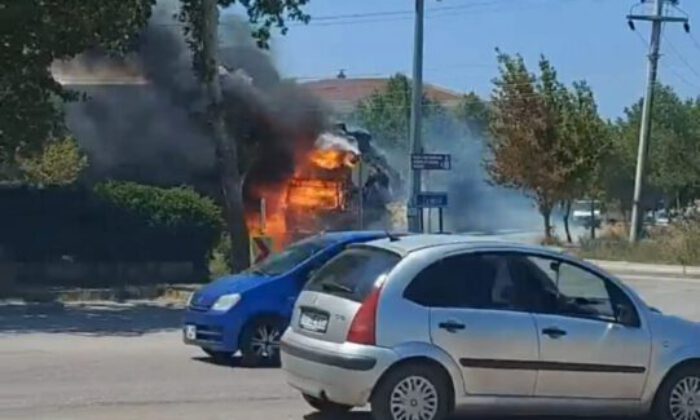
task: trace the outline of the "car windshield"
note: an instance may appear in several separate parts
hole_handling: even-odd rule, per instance
[[[310,258],[317,253],[337,242],[337,240],[324,236],[315,236],[295,243],[286,248],[280,253],[272,255],[259,263],[252,266],[245,272],[247,273],[270,276],[275,276],[283,274],[291,270]]]

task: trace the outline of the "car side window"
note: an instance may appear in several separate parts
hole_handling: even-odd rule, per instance
[[[508,309],[517,309],[516,288],[511,277],[506,258],[500,255],[478,254],[466,254],[446,258],[434,263],[419,273],[407,288],[404,295],[407,299],[424,306],[440,308]]]
[[[633,304],[623,291],[607,279],[574,264],[559,260],[535,256],[522,256],[515,265],[522,276],[527,277],[526,281],[530,287],[537,289],[539,296],[533,299],[532,310],[547,313],[556,313],[567,316],[579,317],[599,320],[607,322],[619,322],[624,317],[624,322],[628,324],[638,324],[639,319]]]

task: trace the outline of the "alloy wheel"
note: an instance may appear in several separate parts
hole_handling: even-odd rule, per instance
[[[390,410],[394,420],[432,420],[436,415],[438,411],[438,393],[436,388],[431,382],[424,378],[419,376],[411,376],[402,380],[396,385],[391,393],[390,402]]]
[[[260,325],[255,331],[250,343],[252,349],[256,356],[268,359],[274,357],[279,352],[281,332],[277,327],[270,325]]]
[[[700,377],[694,377],[690,376],[682,379],[674,386],[670,394],[669,403],[670,412],[674,420],[700,420]]]

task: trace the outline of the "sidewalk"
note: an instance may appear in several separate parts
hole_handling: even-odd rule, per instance
[[[620,275],[657,275],[669,277],[690,278],[700,280],[700,267],[694,266],[689,266],[685,267],[678,265],[650,264],[642,263],[635,263],[623,261],[615,261],[587,260],[590,262],[612,273]]]

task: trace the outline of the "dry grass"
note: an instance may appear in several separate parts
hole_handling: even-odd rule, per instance
[[[671,226],[664,228],[653,228],[648,231],[646,237],[637,244],[630,244],[627,239],[629,230],[626,226],[618,225],[606,228],[598,240],[583,240],[578,253],[582,258],[608,260],[618,260],[634,262],[673,264],[685,266],[694,265],[700,265],[700,220],[687,220],[675,223]]]

